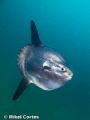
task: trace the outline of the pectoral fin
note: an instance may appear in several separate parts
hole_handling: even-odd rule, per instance
[[[13,95],[13,100],[14,100],[18,99],[27,87],[30,83],[28,80],[22,79],[18,87],[15,92],[14,97]]]

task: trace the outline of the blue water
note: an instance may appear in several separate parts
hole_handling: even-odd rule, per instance
[[[19,115],[23,114],[30,115],[39,115],[41,120],[90,120],[90,1],[88,0],[30,0],[0,0],[0,120],[4,120],[3,116],[6,114],[8,115],[11,114]],[[30,20],[34,20],[37,26],[40,36],[40,37],[44,44],[50,47],[55,49],[62,55],[63,55],[67,62],[71,68],[74,74],[73,78],[68,84],[61,88],[50,92],[46,92],[37,87],[33,85],[29,86],[20,99],[16,101],[12,101],[12,97],[14,92],[22,77],[17,66],[17,55],[22,47],[31,42],[30,39]]]

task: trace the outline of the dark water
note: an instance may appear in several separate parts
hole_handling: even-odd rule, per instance
[[[90,120],[90,1],[88,0],[0,0],[0,120],[4,120],[3,116],[6,114],[23,115],[23,114],[30,115],[39,115],[41,120]],[[61,88],[50,92],[46,92],[37,87],[33,85],[29,86],[20,99],[16,101],[12,101],[12,97],[15,90],[22,77],[18,69],[17,64],[17,55],[20,49],[27,44],[30,43],[30,20],[33,19],[37,25],[41,39],[46,45],[55,49],[64,56],[68,63],[71,67],[73,72],[74,72],[74,76],[72,80],[68,84]]]

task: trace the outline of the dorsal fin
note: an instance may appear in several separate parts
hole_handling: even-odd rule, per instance
[[[39,37],[38,31],[35,24],[33,20],[31,20],[31,38],[32,44],[36,46],[40,46],[42,44]]]

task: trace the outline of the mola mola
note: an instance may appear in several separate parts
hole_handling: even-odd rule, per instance
[[[66,66],[66,63],[63,57],[55,51],[53,49],[49,48],[42,43],[39,37],[39,35],[35,24],[33,20],[31,20],[31,44],[29,44],[22,49],[18,57],[18,65],[23,76],[23,78],[20,83],[18,87],[15,92],[14,97],[13,95],[13,100],[16,100],[23,92],[27,87],[29,85],[33,83],[34,84],[44,90],[51,91],[49,90],[53,90],[62,86],[70,80],[72,80],[71,79],[73,75],[72,71]]]

